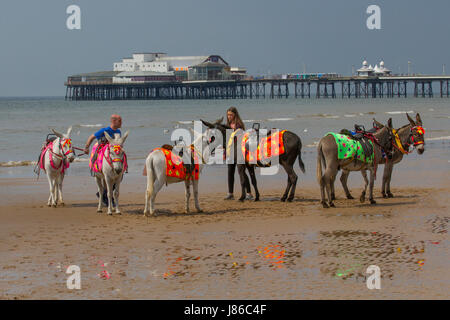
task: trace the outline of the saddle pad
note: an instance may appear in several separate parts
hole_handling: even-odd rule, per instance
[[[42,149],[39,158],[39,168],[45,171],[45,154],[49,149],[49,157],[52,168],[56,170],[60,168],[62,173],[63,172],[69,168],[70,164],[69,162],[63,161],[65,163],[58,168],[54,165],[53,157],[53,153],[50,151],[53,150],[53,141],[49,141]]]
[[[284,143],[283,140],[283,136],[286,130],[281,131],[277,131],[269,135],[270,136],[260,138],[258,145],[256,150],[250,151],[248,146],[249,134],[248,132],[245,133],[242,142],[242,151],[245,156],[246,162],[253,162],[251,163],[260,162],[267,162],[273,157],[281,155],[285,153]],[[272,141],[275,143],[272,145]]]
[[[340,160],[351,159],[355,159],[367,163],[372,164],[374,157],[373,152],[370,157],[366,157],[360,142],[353,139],[346,135],[330,132],[326,135],[332,135],[335,139],[338,149],[338,159]],[[373,149],[373,141],[369,141],[372,146]]]
[[[159,150],[162,151],[165,157],[166,161],[166,176],[171,177],[177,178],[183,180],[199,180],[199,170],[198,157],[195,153],[194,162],[194,168],[193,172],[187,172],[186,168],[182,160],[183,159],[171,151],[163,148],[156,148],[151,151]]]
[[[91,171],[98,173],[102,172],[102,167],[104,155],[107,147],[107,144],[100,144],[100,145],[96,142],[93,147],[91,151],[89,165]]]

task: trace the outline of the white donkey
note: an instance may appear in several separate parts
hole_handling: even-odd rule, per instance
[[[151,215],[155,215],[154,204],[156,196],[164,184],[171,184],[185,181],[185,213],[189,213],[190,186],[191,182],[193,186],[195,205],[197,212],[202,212],[198,199],[198,184],[199,180],[191,179],[181,179],[173,177],[168,177],[166,174],[166,159],[164,153],[160,150],[155,150],[149,154],[146,160],[147,186],[145,197],[145,203],[144,216],[148,216],[149,211]],[[208,128],[203,134],[199,134],[194,143],[187,148],[185,148],[183,158],[192,158],[192,152],[194,152],[198,158],[199,166],[199,170],[198,175],[200,175],[204,165],[208,163],[211,156],[215,149],[221,142],[223,138],[215,138],[222,134],[217,130]]]
[[[64,207],[64,203],[62,193],[62,185],[64,178],[66,169],[68,168],[70,163],[75,159],[75,155],[72,146],[70,135],[73,127],[69,127],[66,134],[62,134],[52,129],[57,138],[53,141],[46,145],[41,154],[40,159],[40,168],[45,170],[49,184],[50,194],[47,205],[57,207],[58,202]]]
[[[121,138],[117,133],[113,139],[107,132],[104,132],[105,136],[109,143],[105,146],[101,168],[101,172],[95,172],[95,176],[98,188],[99,196],[99,202],[97,212],[101,213],[103,203],[102,198],[105,187],[107,189],[108,201],[108,214],[112,216],[112,198],[114,195],[115,211],[118,215],[121,213],[119,209],[119,196],[120,184],[127,166],[127,162],[126,155],[123,149],[123,145],[128,136],[129,132],[128,130]],[[114,193],[113,191],[113,187],[115,184]]]

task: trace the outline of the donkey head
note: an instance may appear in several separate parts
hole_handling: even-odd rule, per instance
[[[118,175],[122,172],[124,168],[124,164],[126,160],[126,156],[124,151],[123,146],[128,136],[129,132],[128,130],[121,138],[117,133],[113,139],[105,130],[105,137],[109,143],[108,147],[109,149],[109,153],[113,169]]]
[[[390,117],[386,125],[383,125],[374,119],[373,119],[378,128],[380,128],[380,129],[375,135],[378,141],[378,143],[385,153],[388,159],[392,159],[393,155],[394,149],[393,145],[395,137],[393,131],[392,117],[391,119]]]
[[[59,138],[60,149],[63,157],[67,159],[71,162],[73,162],[75,158],[75,155],[72,146],[72,142],[70,138],[71,130],[72,132],[72,127],[69,127],[66,133],[67,134],[64,134],[60,133],[53,129],[52,130],[55,135]]]
[[[209,142],[210,143],[217,142],[217,146],[221,144],[225,151],[226,143],[226,131],[227,129],[231,129],[231,127],[225,124],[222,124],[223,118],[224,117],[221,118],[216,120],[215,122],[211,123],[207,121],[200,119],[204,125],[209,129],[206,130],[207,138]],[[214,152],[214,150],[211,151]]]
[[[424,144],[425,146],[424,138],[425,130],[422,126],[422,121],[420,116],[418,112],[416,115],[416,121],[415,121],[406,113],[407,118],[410,123],[411,127],[411,144],[413,144],[416,148],[419,154],[423,154],[425,150]]]

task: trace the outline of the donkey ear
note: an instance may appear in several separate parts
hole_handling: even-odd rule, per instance
[[[59,138],[64,138],[63,134],[62,134],[58,132],[53,129],[52,128],[53,133]]]
[[[224,118],[222,115],[222,117],[216,120],[215,123],[216,124],[222,124]]]
[[[381,129],[382,128],[385,126],[379,122],[374,118],[373,119],[373,120],[377,127]]]
[[[410,117],[408,113],[406,113],[407,118],[412,126],[416,126],[416,124],[412,118]]]
[[[387,124],[389,129],[393,129],[392,118],[389,118],[388,123]]]
[[[114,139],[109,135],[107,131],[104,131],[105,138],[107,139],[109,143],[112,143]]]
[[[66,138],[69,138],[72,131],[72,126],[70,126],[67,131],[66,136],[65,134]]]
[[[416,123],[421,126],[422,125],[422,121],[419,113],[417,113],[416,116]]]
[[[214,125],[208,122],[201,119],[200,119],[202,123],[206,126],[210,128],[214,128]]]
[[[122,146],[125,142],[129,134],[129,129],[120,140],[120,143]]]

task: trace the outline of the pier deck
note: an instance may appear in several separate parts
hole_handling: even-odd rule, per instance
[[[104,81],[69,81],[65,82],[66,90],[66,99],[71,100],[141,100],[164,99],[236,99],[287,98],[291,96],[297,98],[383,98],[406,97],[410,94],[414,97],[433,97],[436,91],[440,97],[450,97],[450,76],[418,75],[413,76],[359,77],[341,77],[298,79],[261,79],[202,81],[145,82],[117,83],[108,80]]]

